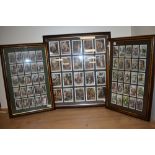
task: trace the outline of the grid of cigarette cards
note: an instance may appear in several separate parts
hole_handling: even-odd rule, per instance
[[[105,38],[100,38],[98,39],[77,40],[71,39],[66,40],[50,41],[49,44],[50,59],[51,69],[52,73],[51,73],[54,90],[55,99],[55,103],[70,103],[77,103],[97,101],[104,103],[105,99],[106,76],[106,53]]]
[[[45,80],[45,76],[43,59],[42,50],[25,51],[13,51],[12,49],[12,51],[8,53],[9,65],[11,76],[11,81],[13,89],[13,94],[15,101],[15,107],[16,111],[23,111],[21,110],[27,111],[31,109],[35,109],[37,107],[44,107],[48,105],[48,100],[46,87]]]
[[[111,100],[111,104],[116,104],[116,105],[142,112],[143,110],[144,91],[145,79],[146,68],[147,48],[147,44],[141,44],[139,45],[129,45],[113,46],[113,55],[112,76],[112,84],[111,89],[112,87]]]

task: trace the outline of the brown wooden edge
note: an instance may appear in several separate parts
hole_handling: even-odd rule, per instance
[[[56,109],[71,108],[75,108],[92,107],[103,107],[108,103],[109,87],[109,59],[110,61],[109,54],[109,41],[111,38],[111,32],[93,32],[89,33],[78,33],[66,34],[50,35],[44,35],[43,38],[43,42],[47,51],[47,53],[49,52],[48,49],[48,41],[50,41],[52,39],[66,38],[71,37],[88,36],[100,36],[104,35],[107,36],[106,45],[106,51],[107,49],[106,58],[106,84],[105,103],[103,104],[93,104],[89,103],[86,105],[78,105],[76,104],[72,106],[68,105],[55,106]],[[49,62],[50,64],[50,59]],[[51,87],[53,87],[52,85]]]
[[[149,104],[147,106],[146,112],[146,116],[142,116],[136,113],[130,112],[129,112],[118,107],[111,107],[110,104],[110,88],[109,91],[108,104],[106,104],[106,107],[109,109],[114,110],[118,112],[122,113],[138,118],[148,121],[150,121],[151,111],[153,95],[154,83],[154,78],[155,70],[154,72],[155,66],[155,46],[154,48],[155,42],[155,35],[144,35],[140,36],[136,36],[126,37],[115,38],[109,39],[110,43],[110,54],[112,51],[112,43],[116,41],[136,41],[140,40],[141,41],[146,40],[150,40],[151,42],[150,60],[150,64],[151,64],[149,68],[150,75],[149,78],[148,91],[147,95],[149,100],[148,102]],[[110,65],[112,60],[111,55],[110,56]],[[111,71],[109,70],[109,77],[111,73],[110,73]],[[111,82],[111,78],[110,81],[108,82]],[[109,84],[110,86],[110,83]]]
[[[42,43],[25,43],[23,44],[14,44],[4,45],[0,45],[0,52],[2,68],[4,81],[5,88],[6,94],[7,103],[8,107],[9,117],[12,118],[18,117],[20,116],[32,114],[37,113],[48,111],[54,110],[55,108],[54,97],[52,92],[52,88],[50,86],[50,95],[52,102],[52,106],[51,108],[35,110],[19,114],[15,115],[12,114],[11,104],[9,104],[10,102],[10,97],[8,89],[7,78],[7,72],[5,63],[4,52],[4,48],[25,48],[30,47],[28,48],[33,47],[41,47],[46,48],[44,47],[46,46]],[[48,76],[49,83],[52,84],[52,80],[50,75],[49,77],[49,71],[50,65],[48,61],[48,57],[46,49],[45,49],[46,63],[47,64]]]

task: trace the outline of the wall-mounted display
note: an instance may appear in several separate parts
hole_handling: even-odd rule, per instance
[[[110,37],[110,32],[104,33],[73,34],[69,35],[65,35],[45,36],[43,38],[49,53],[51,69],[51,74],[53,85],[55,100],[56,107],[75,106],[89,106],[104,105],[106,100],[107,82],[108,82],[107,77],[107,60],[108,54],[107,50],[108,40]]]
[[[137,117],[147,120],[149,120],[152,100],[153,82],[153,55],[154,51],[153,42],[153,36],[144,36],[140,37],[119,38],[111,39],[111,54],[110,61],[111,59],[110,66],[110,78],[109,101],[107,105],[108,108],[121,112]]]
[[[2,46],[2,61],[5,83],[7,98],[10,117],[14,117],[20,115],[48,110],[52,110],[54,108],[54,104],[52,95],[51,84],[51,77],[50,79],[48,68],[49,68],[49,64],[47,60],[47,57],[44,45],[42,44],[26,44],[22,45],[16,45]],[[59,81],[55,79],[54,82],[55,84],[60,85]],[[59,77],[59,75],[52,76],[56,77],[55,76]]]

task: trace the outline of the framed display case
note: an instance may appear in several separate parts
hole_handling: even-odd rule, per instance
[[[110,76],[109,83],[110,81],[109,97],[108,101],[106,105],[110,109],[125,113],[145,120],[149,120],[150,119],[152,100],[153,87],[154,61],[154,36],[141,36],[139,37],[133,37],[117,38],[111,39],[110,51]]]
[[[54,103],[52,93],[52,81],[50,75],[49,77],[50,70],[48,60],[48,56],[46,52],[45,48],[43,44],[22,44],[18,45],[15,45],[1,46],[2,66],[5,85],[8,105],[8,108],[10,117],[13,117],[26,114],[44,111],[51,110],[54,108]]]
[[[55,107],[72,107],[93,106],[100,106],[104,105],[106,101],[108,81],[108,74],[109,66],[107,65],[109,60],[108,59],[109,56],[108,51],[108,40],[110,37],[110,32],[104,32],[100,33],[92,33],[74,34],[60,35],[56,35],[42,36],[47,49],[50,59],[51,75],[53,83],[53,89],[55,101]]]

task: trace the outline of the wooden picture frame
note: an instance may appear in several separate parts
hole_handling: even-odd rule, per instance
[[[154,54],[155,50],[154,45],[154,35],[148,36],[140,36],[130,37],[114,38],[110,40],[110,69],[109,73],[110,77],[109,82],[109,97],[108,101],[106,105],[107,108],[139,118],[149,121],[150,120],[152,101],[154,82]],[[121,58],[120,64],[118,63]],[[124,59],[124,64],[122,60],[122,59]],[[124,65],[124,69],[122,66],[120,65]]]
[[[16,117],[22,115],[52,110],[54,109],[54,101],[52,89],[52,81],[50,75],[49,59],[44,44],[40,43],[35,43],[37,44],[24,44],[4,45],[0,46],[2,61],[2,67],[5,86],[7,101],[9,114],[10,118]]]
[[[59,87],[55,88],[55,104],[56,108],[73,107],[96,106],[105,106],[106,99],[108,92],[108,85],[109,77],[108,79],[109,72],[108,74],[109,66],[109,54],[108,41],[111,36],[111,32],[97,32],[95,33],[87,33],[73,34],[55,35],[51,35],[43,36],[43,41],[46,47],[48,54],[51,59],[51,76],[56,73],[60,73],[62,80],[62,85]],[[100,72],[105,71],[106,72],[105,77],[106,78],[103,85],[101,80],[98,85],[95,79],[102,80],[99,76],[101,74],[96,75],[96,71]],[[67,89],[73,90],[73,94],[68,91],[68,95],[73,95],[71,100],[68,103],[66,100],[66,95]],[[90,79],[88,77],[90,75],[94,75],[94,80],[90,85],[89,81],[87,85],[85,81]],[[88,93],[91,93],[91,90],[96,92],[93,99],[89,99],[89,97],[87,97]],[[53,69],[53,63],[55,63],[57,63],[57,68],[60,64],[59,70]],[[84,77],[79,77],[84,82],[78,82],[78,73]],[[80,94],[79,89],[85,94],[80,98],[78,95]],[[66,61],[67,57],[71,62],[72,66],[70,66],[70,61]],[[101,93],[101,89],[105,91],[104,93]],[[64,81],[64,79],[68,79],[68,81]],[[63,63],[65,59],[65,64]],[[61,94],[63,96],[61,99]],[[56,61],[54,62],[54,58]],[[92,88],[94,89],[87,89]],[[92,74],[89,73],[92,72]],[[76,80],[76,82],[73,81]],[[83,76],[82,74],[83,71]],[[87,77],[86,76],[87,73]]]

